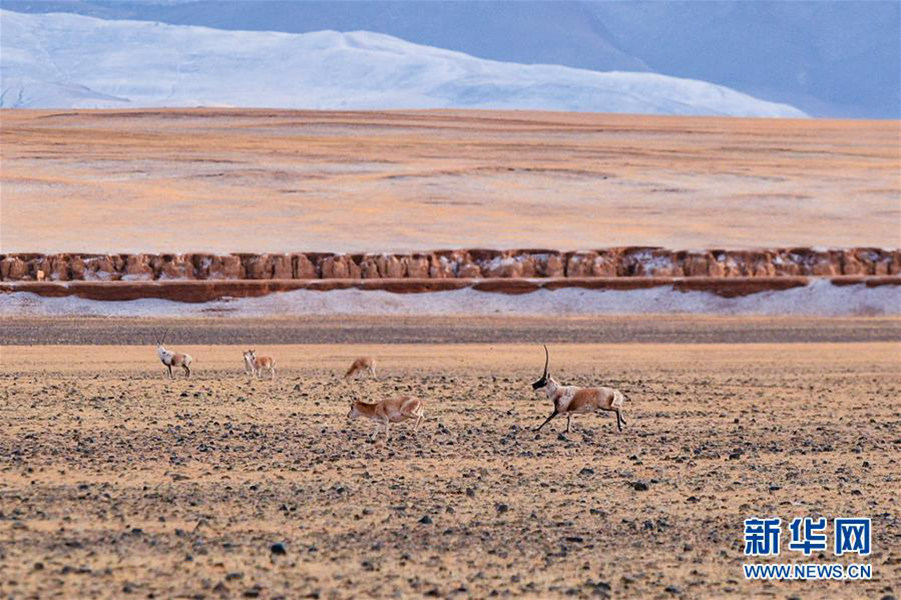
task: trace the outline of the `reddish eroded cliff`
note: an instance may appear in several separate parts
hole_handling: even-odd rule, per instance
[[[53,254],[13,254],[0,256],[0,281],[107,281],[273,280],[463,279],[598,278],[647,278],[651,277],[724,278],[872,276],[901,275],[901,251],[876,248],[821,249],[795,248],[749,250],[670,250],[652,247],[624,247],[568,252],[538,249],[510,250],[473,249],[410,254],[343,254],[319,253],[214,255],[202,253],[174,254]]]

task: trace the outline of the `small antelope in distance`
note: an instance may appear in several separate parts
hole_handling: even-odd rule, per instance
[[[375,362],[374,358],[367,356],[355,359],[343,378],[346,380],[363,371],[368,371],[369,375],[373,377],[376,377]]]
[[[575,386],[562,386],[550,376],[548,370],[549,354],[545,344],[546,362],[543,375],[540,379],[532,384],[533,389],[545,388],[546,395],[554,404],[554,409],[552,413],[535,431],[539,431],[556,416],[566,415],[567,419],[566,433],[570,432],[571,426],[571,419],[574,414],[582,414],[602,410],[616,413],[618,430],[622,432],[622,425],[626,423],[620,411],[626,397],[621,391],[607,387],[598,387],[586,388]]]
[[[390,436],[390,423],[398,423],[411,419],[417,419],[412,430],[415,432],[424,416],[423,402],[412,396],[402,396],[397,398],[383,400],[376,403],[368,403],[360,401],[352,401],[350,410],[347,416],[349,420],[353,420],[361,416],[376,421],[376,427],[370,439],[375,439],[379,431],[379,424],[384,424],[386,442]]]
[[[166,349],[163,345],[168,330],[167,329],[157,343],[157,354],[160,360],[167,368],[169,379],[175,379],[171,368],[176,367],[181,367],[185,372],[186,378],[190,378],[191,374],[190,366],[193,360],[190,354],[173,352]]]
[[[257,357],[254,349],[243,352],[245,364],[245,372],[262,379],[263,368],[269,371],[271,379],[275,379],[276,374],[275,367],[275,360],[269,356],[263,356]]]

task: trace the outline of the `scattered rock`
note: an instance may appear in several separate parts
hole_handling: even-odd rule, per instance
[[[255,598],[259,597],[261,593],[263,588],[259,584],[255,584],[255,585],[248,589],[244,591],[243,596],[249,598]]]
[[[283,556],[287,554],[286,548],[284,544],[280,542],[276,542],[270,546],[270,550],[271,554],[275,555],[279,555]]]

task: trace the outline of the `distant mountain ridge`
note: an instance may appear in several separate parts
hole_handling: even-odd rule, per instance
[[[23,12],[70,12],[107,19],[131,19],[226,29],[302,33],[322,30],[379,32],[419,44],[455,50],[486,59],[529,64],[555,64],[598,71],[654,72],[716,83],[770,101],[789,103],[814,116],[869,118],[901,118],[901,3],[894,0],[790,2],[780,0],[632,1],[626,2],[493,0],[489,2],[265,0],[220,1],[211,0],[0,0],[0,7]]]
[[[655,114],[802,117],[806,114],[789,105],[766,102],[727,88],[700,81],[669,77],[653,73],[599,72],[552,65],[526,65],[485,60],[457,52],[414,44],[387,35],[362,31],[347,33],[324,31],[302,34],[218,30],[193,26],[175,26],[143,21],[105,20],[71,14],[26,14],[0,10],[2,91],[0,107],[95,108],[218,106],[326,109],[456,108],[525,109]]]

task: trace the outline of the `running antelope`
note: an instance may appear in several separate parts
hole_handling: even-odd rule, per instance
[[[345,380],[361,372],[366,371],[373,377],[376,377],[375,362],[374,358],[366,356],[358,358],[354,361],[344,376]]]
[[[245,364],[245,372],[257,377],[262,378],[262,373],[264,369],[268,370],[271,378],[274,380],[276,375],[275,366],[275,360],[269,356],[256,356],[255,350],[251,349],[243,352]]]
[[[566,415],[567,419],[566,433],[570,432],[571,426],[571,419],[574,414],[582,414],[602,410],[616,413],[618,430],[622,432],[622,425],[626,423],[621,414],[621,407],[626,397],[621,391],[607,387],[584,388],[576,386],[562,386],[550,376],[548,369],[549,361],[549,354],[545,344],[546,360],[544,373],[540,379],[532,384],[533,390],[544,388],[548,398],[554,403],[554,409],[552,413],[535,431],[539,431],[556,416]]]
[[[370,439],[374,439],[378,435],[380,423],[385,425],[385,439],[388,440],[390,436],[390,423],[397,423],[416,418],[413,430],[415,432],[424,416],[423,402],[412,396],[402,396],[397,398],[383,400],[376,403],[368,403],[360,401],[352,401],[350,410],[348,414],[348,419],[353,420],[361,416],[376,421],[376,427]]]
[[[190,354],[173,352],[166,349],[163,345],[168,329],[157,343],[157,353],[160,360],[167,367],[169,379],[173,379],[174,377],[172,370],[173,367],[181,367],[185,372],[186,377],[190,379],[191,373],[190,366],[193,360]]]

